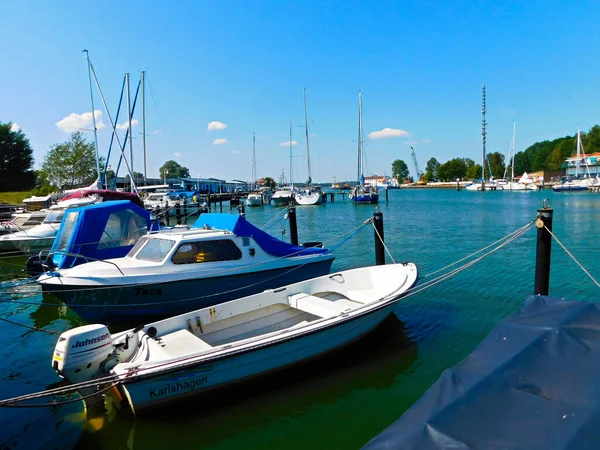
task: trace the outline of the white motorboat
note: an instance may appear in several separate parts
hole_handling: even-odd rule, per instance
[[[48,208],[43,210],[28,212],[22,212],[13,214],[11,220],[0,223],[0,235],[10,234],[16,232],[28,230],[34,227],[41,224],[49,213]]]
[[[275,206],[288,206],[294,202],[294,196],[299,192],[296,188],[292,186],[280,186],[275,192],[272,197],[273,202]]]
[[[163,318],[219,303],[328,273],[334,258],[328,250],[320,247],[296,246],[275,238],[249,223],[244,217],[232,214],[207,213],[201,215],[191,228],[181,228],[148,234],[141,238],[125,257],[89,262],[70,268],[49,272],[39,277],[37,281],[45,292],[53,293],[86,320],[132,324]]]
[[[143,207],[143,205],[137,194],[131,193],[106,190],[72,190],[71,194],[65,197],[55,205],[50,206],[48,214],[40,225],[34,226],[30,229],[0,236],[0,251],[13,251],[17,250],[25,253],[29,253],[34,251],[50,249],[60,226],[63,216],[67,210],[74,208],[85,206],[104,201],[117,200],[129,200]]]
[[[258,191],[254,191],[249,193],[246,199],[246,206],[264,206],[264,199],[262,193]]]
[[[53,354],[52,367],[70,383],[83,383],[77,389],[89,405],[103,400],[101,393],[115,386],[134,413],[298,363],[343,346],[370,332],[392,313],[395,305],[417,281],[417,267],[411,263],[348,270],[309,280],[191,312],[112,335],[105,325],[87,325],[64,332],[59,338]]]

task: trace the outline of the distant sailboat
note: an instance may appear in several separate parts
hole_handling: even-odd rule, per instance
[[[275,206],[287,206],[293,203],[295,193],[297,193],[297,189],[294,188],[293,183],[293,170],[292,163],[293,159],[292,150],[292,123],[290,119],[289,152],[290,165],[289,168],[289,185],[282,184],[276,191],[273,195],[272,199]]]
[[[307,115],[306,102],[306,89],[303,89],[304,97],[304,115],[305,121],[306,143],[307,154],[308,174],[308,179],[305,187],[293,196],[298,205],[317,205],[322,203],[322,194],[320,190],[312,185],[311,168],[309,145],[309,136]]]
[[[376,187],[364,184],[364,163],[363,140],[362,106],[362,91],[359,91],[359,118],[358,141],[358,159],[357,184],[349,195],[351,201],[356,204],[374,204],[378,203],[379,197],[378,191]]]
[[[533,188],[528,185],[533,184],[533,181],[525,172],[518,182],[514,182],[515,172],[514,174],[515,160],[515,152],[516,130],[516,124],[517,123],[513,122],[513,136],[511,142],[511,150],[510,152],[512,161],[511,168],[511,176],[510,181],[503,185],[503,190],[516,191],[529,191],[537,188],[535,184]]]
[[[600,184],[598,178],[591,178],[588,165],[586,161],[586,157],[581,140],[580,130],[578,126],[577,141],[577,151],[575,163],[575,178],[564,182],[563,184],[552,186],[552,188],[555,192],[576,191],[583,191],[588,190],[588,187]],[[582,162],[586,164],[587,173],[586,177],[580,179],[579,169]]]
[[[246,201],[246,206],[263,206],[264,202],[263,193],[258,190],[257,185],[256,170],[255,147],[255,137],[253,133],[253,141],[252,164],[252,191],[248,195]]]

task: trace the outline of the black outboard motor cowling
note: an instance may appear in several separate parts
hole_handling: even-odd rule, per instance
[[[49,250],[45,250],[36,255],[32,256],[27,260],[25,269],[24,270],[28,275],[32,276],[39,275],[45,272],[54,268],[54,264],[51,258],[48,257],[49,253]]]

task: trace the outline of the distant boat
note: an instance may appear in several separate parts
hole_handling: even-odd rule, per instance
[[[304,113],[305,121],[306,143],[307,156],[308,174],[308,179],[305,187],[298,190],[294,197],[295,202],[299,205],[317,205],[322,203],[322,193],[320,189],[312,184],[311,167],[309,145],[309,136],[307,115],[306,102],[306,89],[303,89],[304,97]]]
[[[376,186],[365,185],[364,180],[364,162],[363,139],[362,108],[362,91],[359,91],[359,119],[358,142],[358,175],[357,184],[349,195],[350,200],[355,204],[376,204],[379,200],[379,194]]]
[[[326,248],[296,246],[273,237],[248,222],[244,217],[232,214],[206,213],[201,215],[191,228],[187,227],[145,234],[126,256],[81,264],[75,267],[44,274],[37,281],[45,292],[51,292],[86,320],[119,323],[141,322],[183,313],[195,309],[210,306],[237,298],[328,273],[334,258]]]
[[[552,186],[552,189],[556,192],[585,191],[590,187],[600,185],[600,180],[598,177],[592,178],[589,172],[589,168],[586,162],[587,173],[587,177],[583,178],[580,178],[579,169],[583,158],[584,162],[586,158],[581,139],[579,126],[578,128],[577,139],[577,159],[575,162],[575,177],[571,179],[568,179],[561,184]]]
[[[292,123],[290,119],[289,142],[289,185],[283,184],[283,175],[282,178],[282,185],[277,188],[272,197],[273,202],[275,206],[288,206],[294,203],[294,197],[298,190],[294,187],[293,182],[293,167],[292,163],[293,159],[292,150]]]
[[[516,124],[517,123],[513,122],[513,136],[511,142],[511,146],[510,153],[512,161],[511,168],[511,174],[510,181],[506,182],[503,186],[503,190],[514,191],[530,191],[538,188],[534,183],[534,180],[529,177],[526,172],[524,173],[518,181],[515,181],[515,174],[514,170],[515,164],[515,157],[516,153],[515,151],[516,129]],[[530,187],[531,183],[535,186]],[[506,178],[506,171],[505,176]]]
[[[83,326],[61,333],[52,356],[52,367],[69,383],[88,383],[89,388],[79,387],[79,394],[90,404],[101,402],[105,385],[118,390],[121,398],[126,400],[134,413],[201,393],[294,364],[339,348],[365,335],[384,321],[393,311],[397,303],[417,281],[417,267],[411,263],[353,269],[285,286],[211,307],[202,309],[111,335],[107,327],[99,324]]]

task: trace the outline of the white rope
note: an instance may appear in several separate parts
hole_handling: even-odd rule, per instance
[[[530,221],[522,227],[514,231],[483,248],[471,254],[448,265],[424,276],[423,279],[433,275],[437,273],[445,270],[480,253],[485,250],[511,237],[512,235],[521,233],[524,230],[531,226],[534,221]]]
[[[408,297],[424,291],[446,280],[471,267],[485,258],[499,250],[523,235],[527,230],[533,226],[533,221],[526,226],[518,230],[518,233],[512,233],[507,236],[506,240],[493,249],[470,262],[447,273],[422,284],[410,290],[405,297]],[[489,246],[485,247],[489,249]]]
[[[599,288],[600,284],[589,272],[574,256],[562,243],[548,228],[549,227],[545,226],[544,227],[556,241],[562,248],[573,260],[582,270]]]
[[[369,222],[372,224],[374,230],[385,249],[390,258],[395,265],[396,263],[396,262],[390,252],[383,239],[379,233],[377,229],[374,224],[374,221]]]

